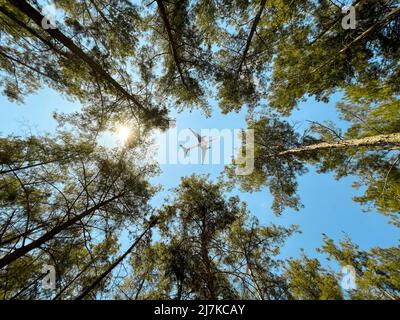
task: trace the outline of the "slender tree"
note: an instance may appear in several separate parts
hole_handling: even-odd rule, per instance
[[[255,218],[250,218],[245,205],[240,203],[237,197],[226,198],[222,192],[223,184],[212,183],[205,177],[192,175],[182,180],[181,184],[175,191],[176,196],[160,210],[160,234],[163,240],[143,246],[131,260],[132,272],[122,285],[118,297],[124,299],[194,299],[198,298],[209,299],[226,298],[259,299],[283,299],[289,295],[285,280],[281,274],[283,263],[277,258],[280,248],[288,237],[296,231],[295,227],[285,228],[272,225],[263,227]]]
[[[75,288],[86,287],[98,277],[107,267],[115,251],[117,235],[124,228],[129,229],[139,225],[149,212],[148,200],[155,190],[144,180],[155,172],[156,168],[150,165],[139,166],[133,165],[143,157],[143,150],[128,149],[108,151],[91,143],[62,136],[62,141],[48,137],[42,140],[34,138],[23,140],[19,138],[2,139],[2,154],[10,156],[13,161],[3,156],[3,165],[13,170],[1,173],[1,202],[3,214],[0,221],[1,250],[0,263],[2,268],[1,277],[7,280],[3,293],[4,297],[25,297],[29,294],[40,296],[40,281],[36,280],[25,290],[25,285],[29,284],[31,279],[39,279],[42,263],[56,266],[59,285],[67,285],[81,270],[86,270],[79,278],[74,280],[74,286],[59,293],[63,296],[76,296]],[[18,269],[28,266],[25,274],[18,275]],[[54,146],[48,154],[39,152]],[[20,166],[31,162],[38,164],[34,166]],[[82,261],[73,266],[80,257],[86,256]],[[48,157],[62,160],[45,161]],[[71,152],[74,156],[64,157]],[[84,265],[90,263],[90,268]],[[22,284],[25,276],[26,282]]]
[[[367,192],[369,196],[356,199],[361,202],[367,202],[378,182],[382,196],[385,191],[396,193],[397,187],[396,177],[398,169],[397,164],[398,155],[396,151],[400,149],[400,134],[393,129],[397,126],[398,119],[392,117],[390,130],[383,129],[378,132],[372,132],[367,128],[369,124],[358,121],[348,131],[345,136],[331,123],[322,124],[314,122],[302,136],[288,123],[274,118],[261,118],[250,125],[255,134],[254,153],[254,172],[247,176],[236,176],[233,171],[234,165],[226,169],[232,183],[238,182],[244,190],[251,191],[258,190],[264,186],[268,186],[274,197],[273,209],[276,213],[280,213],[285,207],[300,208],[300,202],[296,194],[297,184],[297,176],[305,173],[309,164],[318,166],[320,172],[336,170],[339,178],[353,173],[359,176],[360,180],[370,186]],[[394,223],[398,223],[393,204],[398,202],[398,197],[392,198],[392,207],[388,204],[387,208],[380,208],[384,213],[392,216]],[[386,104],[384,108],[385,112],[394,111],[397,103],[390,105]],[[367,179],[373,171],[378,180]],[[371,108],[368,112],[380,114],[377,108]],[[383,187],[385,184],[388,188],[386,191]],[[377,190],[375,189],[376,198],[378,198]]]

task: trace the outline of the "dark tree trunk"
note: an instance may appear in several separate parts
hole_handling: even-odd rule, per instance
[[[162,19],[166,30],[174,61],[181,79],[182,83],[186,88],[187,86],[184,76],[183,71],[181,67],[181,64],[175,41],[172,33],[172,29],[168,19],[167,12],[164,5],[162,0],[156,0],[160,14],[160,15]]]
[[[265,5],[267,0],[262,0],[260,4],[259,10],[253,22],[249,35],[247,39],[245,48],[240,61],[237,71],[237,75],[238,77],[240,73],[243,65],[247,57],[248,52],[250,48],[252,40],[257,28],[258,24],[259,23],[261,19],[262,13],[264,11]]]
[[[69,220],[57,226],[37,239],[26,245],[18,249],[7,255],[0,260],[0,269],[9,264],[33,250],[38,248],[42,245],[48,241],[52,239],[59,233],[67,229],[73,225],[80,220],[92,213],[108,204],[117,199],[123,195],[120,194],[98,204],[85,211]]]
[[[322,68],[334,62],[337,58],[341,54],[345,52],[358,42],[366,38],[374,32],[378,30],[386,25],[398,15],[400,14],[400,6],[389,12],[389,13],[381,20],[374,24],[353,40],[338,52],[335,56],[313,70],[312,69],[311,73],[315,73],[316,72]]]
[[[87,287],[76,299],[77,300],[81,300],[101,282],[107,275],[111,273],[114,268],[120,264],[123,260],[136,246],[150,229],[154,227],[157,223],[157,219],[153,219],[142,233],[128,249],[125,253],[118,258],[114,263],[112,263],[110,267],[102,273],[99,277],[94,280],[92,284]]]
[[[103,69],[101,65],[89,56],[80,48],[69,38],[63,34],[60,30],[50,28],[45,30],[52,38],[56,40],[62,44],[67,48],[77,57],[86,62],[89,67],[97,74],[101,76],[104,80],[110,84],[121,94],[128,99],[133,102],[140,111],[145,112],[147,111],[140,102],[132,95],[128,92],[113,78]],[[39,26],[41,26],[42,22],[45,17],[38,11],[28,3],[23,0],[8,0],[14,7],[25,14],[31,19]]]

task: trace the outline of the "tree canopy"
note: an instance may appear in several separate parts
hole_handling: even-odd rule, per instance
[[[375,210],[385,216],[390,224],[400,228],[400,2],[396,0],[318,0],[148,0],[62,0],[54,2],[55,16],[50,18],[46,11],[51,3],[33,0],[0,0],[0,86],[3,96],[17,104],[24,104],[28,96],[48,88],[80,105],[79,111],[60,110],[53,115],[59,126],[53,133],[22,135],[0,132],[0,299],[254,299],[267,300],[302,299],[400,299],[400,248],[396,246],[362,249],[348,237],[338,243],[324,234],[318,257],[301,252],[295,257],[286,257],[283,253],[287,241],[301,232],[301,226],[260,222],[264,212],[249,210],[240,193],[268,192],[273,196],[272,212],[282,216],[288,208],[302,212],[303,206],[298,190],[298,178],[315,168],[318,174],[333,172],[337,179],[351,177],[363,193],[353,198],[366,210]],[[154,197],[162,189],[151,180],[162,173],[159,166],[149,155],[153,147],[152,134],[169,129],[174,112],[199,110],[208,118],[214,114],[245,111],[247,129],[254,131],[254,142],[244,141],[239,151],[254,143],[254,169],[249,175],[238,175],[236,171],[244,166],[240,151],[218,179],[196,174],[184,177],[163,202],[155,203]],[[311,120],[300,129],[289,120],[292,113],[310,99],[328,103],[334,95],[341,122]],[[114,130],[122,123],[129,123],[135,132],[122,147],[104,146],[98,140],[102,133]],[[56,290],[48,291],[41,286],[44,265],[56,266]],[[356,288],[343,289],[339,267],[354,267]],[[354,27],[344,27],[347,17],[345,5],[355,9]]]

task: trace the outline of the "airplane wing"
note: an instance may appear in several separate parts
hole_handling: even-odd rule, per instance
[[[201,145],[199,144],[195,144],[197,145],[191,145],[193,146],[186,147],[182,145],[180,145],[182,148],[184,152],[185,157],[189,154],[190,150],[197,148]]]
[[[181,144],[180,145],[180,146],[183,150],[185,158],[187,156],[190,150],[190,149],[186,147]]]
[[[200,135],[195,132],[192,128],[189,128],[189,129],[195,136],[199,142],[200,144],[202,141],[202,139]]]
[[[189,147],[186,148],[189,149],[189,150],[197,148],[201,146],[201,144],[195,144],[197,145],[193,145]]]
[[[188,147],[184,146],[181,144],[180,147],[183,147],[181,148],[189,150],[194,149],[202,145],[200,144],[193,145]]]

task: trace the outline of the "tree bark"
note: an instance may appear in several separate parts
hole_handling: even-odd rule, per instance
[[[206,286],[209,294],[205,299],[216,300],[217,298],[214,269],[212,267],[212,262],[209,256],[209,245],[210,239],[208,234],[203,230],[200,239],[200,243],[201,249],[200,247],[202,261],[205,267]],[[206,215],[204,215],[203,220],[203,229],[205,225],[206,227]]]
[[[3,174],[20,171],[20,170],[24,170],[40,166],[57,162],[62,162],[68,160],[69,160],[73,157],[71,156],[72,157],[68,157],[57,159],[55,159],[38,163],[33,164],[19,167],[9,169],[0,171],[0,175]]]
[[[353,45],[362,40],[377,30],[383,27],[387,24],[399,14],[400,14],[400,6],[399,6],[387,14],[384,18],[373,25],[366,30],[338,52],[335,56],[313,70],[312,69],[311,73],[315,73],[316,72],[327,65],[328,65],[335,61],[339,55],[345,52],[353,46]]]
[[[250,264],[247,256],[246,255],[247,266],[247,270],[253,283],[256,290],[257,294],[259,298],[259,300],[265,300],[263,296],[263,293],[261,289],[255,276],[254,275],[252,268]]]
[[[175,64],[177,68],[182,82],[185,87],[187,87],[181,66],[181,64],[175,41],[173,37],[171,25],[170,25],[166,10],[162,0],[156,0],[159,9],[160,15],[163,21],[168,37],[172,52]]]
[[[256,31],[259,22],[260,22],[263,10],[264,10],[265,6],[267,0],[262,0],[260,4],[259,10],[254,20],[250,31],[242,57],[237,70],[237,75],[238,77],[240,73],[243,65],[246,59],[254,34]]]
[[[42,226],[40,226],[26,231],[22,233],[12,237],[8,238],[4,240],[0,241],[0,247],[6,245],[15,241],[21,238],[22,237],[26,237],[38,230],[42,228]]]
[[[384,150],[388,148],[395,149],[400,149],[400,133],[394,133],[392,134],[385,134],[368,137],[363,138],[355,139],[344,140],[332,143],[324,142],[301,147],[284,151],[277,154],[277,156],[291,156],[300,155],[304,153],[315,151],[334,149],[358,148],[363,147],[375,148]]]
[[[57,48],[52,42],[41,35],[35,30],[26,24],[17,17],[14,13],[10,11],[4,6],[0,6],[0,12],[1,12],[11,20],[19,26],[21,27],[37,38],[50,48],[52,50],[67,59],[71,58],[70,54],[64,51]]]
[[[110,267],[102,273],[99,277],[94,280],[92,284],[87,287],[75,300],[81,300],[91,291],[110,273],[111,273],[114,268],[121,263],[128,254],[132,251],[145,235],[149,230],[155,226],[157,222],[157,218],[154,218],[149,224],[145,230],[142,233],[128,249],[125,253],[118,258],[114,263],[112,263]]]
[[[95,73],[99,75],[115,88],[118,92],[134,103],[137,108],[142,112],[146,112],[146,108],[138,101],[136,97],[127,92],[121,85],[104,70],[101,65],[90,57],[69,38],[63,34],[60,30],[50,28],[45,30],[52,38],[58,41],[71,51],[74,55],[84,61]],[[25,14],[31,19],[41,28],[42,21],[46,18],[38,11],[28,3],[24,0],[8,0],[14,7]]]
[[[65,230],[73,225],[80,220],[92,213],[108,204],[122,196],[122,194],[113,197],[96,205],[65,222],[55,227],[51,230],[42,236],[28,244],[18,249],[7,255],[0,260],[0,269],[9,264],[33,250],[39,248],[43,244],[52,239],[59,233]]]

